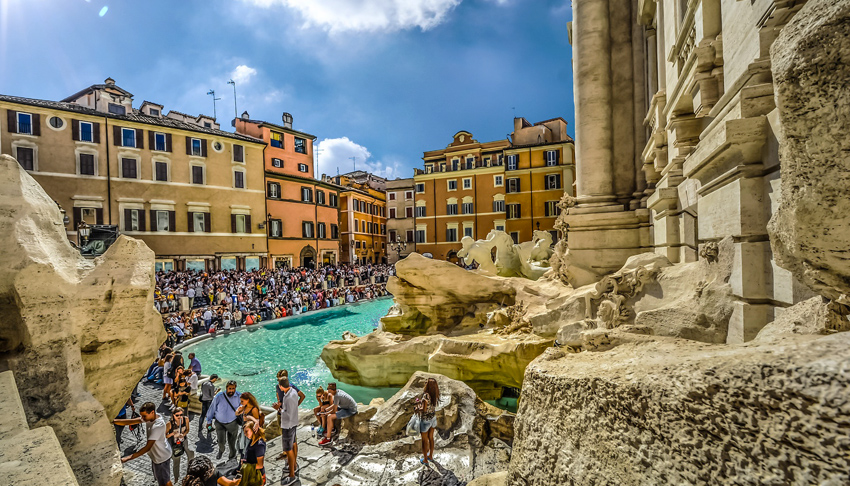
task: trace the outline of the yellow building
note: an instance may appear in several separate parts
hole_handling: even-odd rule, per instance
[[[68,213],[70,221],[66,228],[69,238],[76,242],[79,223],[116,225],[122,233],[144,240],[157,256],[156,270],[179,269],[259,268],[266,265],[265,200],[263,169],[263,141],[250,137],[222,131],[213,118],[202,115],[196,117],[173,111],[165,114],[161,105],[145,101],[139,108],[133,108],[133,95],[117,86],[111,78],[100,84],[91,86],[61,101],[51,101],[0,95],[0,153],[12,155]]]
[[[339,186],[340,198],[340,244],[342,255],[341,261],[351,263],[387,263],[387,243],[386,180],[373,174],[362,171],[355,171],[350,173],[333,177],[323,176],[323,181]]]
[[[555,242],[559,236],[553,226],[560,211],[557,205],[565,191],[574,194],[574,143],[566,131],[566,121],[561,117],[533,124],[522,118],[515,118],[511,139],[480,143],[468,131],[455,133],[452,142],[444,149],[423,152],[424,170],[416,168],[414,177],[415,209],[415,234],[417,251],[437,259],[456,261],[461,239],[465,236],[483,240],[491,230],[507,231],[516,242],[531,241],[534,230],[551,231]]]

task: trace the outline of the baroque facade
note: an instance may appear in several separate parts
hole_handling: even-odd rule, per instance
[[[632,255],[652,250],[679,264],[710,256],[717,241],[730,236],[734,241],[734,266],[731,282],[736,304],[729,325],[728,342],[746,342],[785,308],[813,294],[777,264],[770,247],[767,225],[779,202],[780,177],[777,135],[778,115],[775,104],[769,49],[782,27],[805,2],[780,0],[583,0],[573,3],[574,19],[569,28],[573,51],[576,115],[577,201],[562,218],[567,225],[571,261],[589,262],[591,271],[599,276],[619,268]]]

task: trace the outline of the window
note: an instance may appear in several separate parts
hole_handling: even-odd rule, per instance
[[[560,174],[547,174],[546,177],[546,182],[545,186],[547,190],[560,189],[561,187],[560,178]]]
[[[241,214],[232,215],[232,228],[234,233],[246,233],[248,226],[248,219],[247,215]]]
[[[162,182],[168,181],[168,164],[169,163],[165,162],[158,161],[154,163],[155,171],[155,180],[158,181],[164,181]]]
[[[483,166],[488,167],[492,166],[491,165],[491,157],[485,157],[484,160]]]
[[[387,229],[386,231],[386,226],[385,224],[381,224],[380,226],[382,235],[386,235]]]
[[[493,211],[496,212],[504,212],[505,210],[505,201],[503,200],[494,200],[493,203]]]
[[[98,224],[98,219],[97,217],[98,209],[94,208],[81,208],[80,213],[81,217],[81,221],[83,221],[90,225]]]
[[[316,190],[316,199],[318,204],[324,205],[325,203],[325,192],[320,190]]]
[[[317,225],[317,230],[318,238],[323,239],[327,237],[326,234],[326,223],[320,221]]]
[[[518,156],[515,154],[511,154],[513,155],[508,155],[507,160],[507,170],[517,170],[518,162]]]
[[[521,218],[521,205],[516,203],[506,205],[507,211],[507,219],[517,219]]]
[[[417,206],[415,209],[415,213],[416,217],[425,217],[426,215],[426,206]]]
[[[501,166],[505,163],[504,162],[503,154],[499,154],[497,160],[497,166]]]
[[[519,244],[519,232],[511,232],[510,235],[514,243],[515,244]]]
[[[270,143],[272,147],[281,148],[283,148],[283,136],[281,133],[275,132],[271,132],[271,138]]]
[[[202,156],[202,145],[201,140],[196,138],[192,138],[190,142],[190,155],[195,156]]]
[[[546,201],[545,206],[545,217],[553,217],[559,215],[561,211],[560,207],[558,207],[558,201]]]
[[[388,195],[388,199],[391,201],[395,201],[396,199],[396,193],[394,192],[389,192]]]
[[[458,213],[458,206],[456,202],[455,203],[451,203],[447,204],[447,215],[457,215]]]
[[[358,249],[361,248],[361,243],[358,239],[355,243],[355,247]]]
[[[457,228],[447,228],[446,233],[446,241],[449,242],[453,242],[457,241]]]
[[[245,178],[244,180],[245,175],[244,171],[238,170],[234,170],[234,187],[236,188],[245,189]]]
[[[520,178],[508,178],[507,180],[507,184],[506,193],[515,193],[520,192]]]
[[[333,193],[331,193],[329,197],[329,202],[331,207],[337,207],[338,205],[338,198],[337,194]]]
[[[282,221],[279,219],[270,219],[269,222],[269,237],[282,237]]]
[[[142,210],[138,209],[124,209],[124,231],[143,231],[143,215]]]
[[[427,165],[425,165],[425,173],[428,174],[432,173],[433,171],[433,165],[429,164]]]
[[[162,133],[154,133],[154,151],[166,151],[166,135]]]
[[[60,117],[54,116],[52,116],[48,121],[51,127],[55,128],[56,129],[60,129],[64,126],[64,122]]]
[[[473,237],[473,227],[471,226],[464,226],[464,236]]]
[[[463,188],[464,189],[471,189],[472,187],[472,179],[470,178],[465,178],[462,180]]]
[[[283,166],[283,162],[281,159],[277,158],[272,158],[272,166],[278,168],[282,168]]]
[[[267,192],[268,198],[272,198],[275,199],[280,198],[280,183],[268,182]]]
[[[302,222],[302,236],[305,238],[312,238],[313,236],[313,222],[308,222],[304,221],[306,222]]]
[[[156,226],[153,231],[170,231],[170,211],[159,210],[155,212],[156,222]]]
[[[334,224],[331,224],[331,238],[333,239],[337,239],[339,238],[339,234],[338,225]]]
[[[359,232],[359,220],[355,219],[354,222],[354,232]]]
[[[300,163],[299,165],[298,163],[298,168],[299,172],[307,173],[309,170],[307,165],[302,163]]]
[[[440,172],[446,172],[446,163],[440,163]]]
[[[127,147],[136,147],[136,130],[128,128],[122,128],[122,146]]]
[[[415,242],[418,243],[425,243],[426,241],[426,233],[424,229],[417,229],[415,232]]]
[[[135,179],[138,178],[137,167],[137,160],[130,158],[121,158],[122,166],[122,177],[125,178]]]
[[[495,230],[500,231],[504,231],[505,229],[505,228],[504,224],[500,224],[498,223],[496,224],[495,225]]]
[[[79,131],[80,129],[79,135],[80,141],[89,142],[93,142],[93,124],[89,122],[79,122]]]
[[[212,126],[210,122],[206,122],[206,120],[203,125],[205,129],[206,128],[211,128]]]
[[[405,210],[405,217],[409,218],[413,217],[413,207],[406,207]]]
[[[447,180],[448,186],[448,190],[451,191],[456,190],[457,188],[457,180],[449,180],[448,182]]]
[[[407,230],[406,233],[406,237],[405,241],[409,243],[414,241],[414,231],[412,230]]]
[[[389,233],[388,237],[389,241],[393,242],[397,241],[397,234],[396,230],[390,230]]]
[[[30,171],[34,171],[34,149],[26,147],[17,147],[16,151],[17,159],[19,163],[25,170]]]
[[[192,184],[197,184],[204,185],[204,167],[195,165],[191,167],[192,180]]]
[[[389,211],[389,216],[391,219],[395,219],[396,217],[396,208],[390,208]]]
[[[558,152],[554,150],[550,150],[545,152],[545,156],[546,166],[554,166],[558,165]]]
[[[294,140],[294,146],[295,152],[303,154],[307,154],[305,139],[297,137],[295,137]]]
[[[474,163],[475,161],[474,157],[467,157],[465,162],[465,169],[471,169],[474,167]]]
[[[81,153],[79,156],[79,171],[80,175],[88,175],[92,176],[96,175],[95,172],[95,160],[93,154],[85,153]]]
[[[160,111],[157,109],[150,108],[149,110],[150,116],[154,116],[157,117],[160,115]]]
[[[413,191],[405,191],[405,200],[412,200],[413,198]]]
[[[451,162],[452,171],[457,171],[459,168],[459,159],[453,159]]]
[[[244,147],[241,145],[234,144],[233,147],[233,161],[242,163],[243,161],[244,163]]]
[[[108,103],[108,112],[114,114],[121,115],[125,115],[126,113],[126,109],[124,106],[112,103]]]
[[[302,202],[312,202],[313,198],[313,194],[311,189],[307,187],[302,187],[301,190],[301,198]]]
[[[474,213],[474,203],[472,202],[465,202],[463,203],[462,204],[462,214],[470,214]]]
[[[200,212],[192,212],[193,232],[206,232],[207,230],[205,222],[206,219],[205,216],[206,213]]]
[[[504,184],[504,180],[502,175],[498,175],[494,176],[494,186],[498,187],[502,187]]]

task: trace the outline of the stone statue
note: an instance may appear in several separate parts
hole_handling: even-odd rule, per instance
[[[493,261],[492,253],[493,243],[489,240],[480,240],[476,241],[468,236],[464,236],[461,241],[462,245],[462,249],[458,251],[458,257],[461,258],[466,265],[470,265],[475,261],[481,271],[495,275],[499,272]]]
[[[494,230],[488,234],[486,239],[476,241],[466,235],[461,241],[462,247],[457,256],[467,265],[471,265],[473,261],[479,264],[479,269],[486,273],[506,277],[521,277],[536,280],[549,270],[549,259],[552,254],[552,237],[550,233],[543,231],[534,231],[532,241],[516,244],[506,232]],[[492,255],[495,248],[495,262]]]

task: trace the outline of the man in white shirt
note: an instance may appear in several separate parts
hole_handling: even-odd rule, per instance
[[[207,308],[203,314],[203,318],[205,322],[205,331],[209,332],[210,327],[212,322],[212,313],[210,308]]]
[[[193,307],[195,295],[195,289],[191,287],[190,286],[187,292],[187,296],[189,301],[189,309],[191,310]]]
[[[117,419],[112,422],[116,425],[126,426],[144,423],[146,428],[148,442],[142,449],[121,459],[122,463],[135,459],[147,453],[151,457],[153,473],[158,486],[173,486],[171,479],[171,465],[172,449],[166,438],[166,423],[163,417],[156,413],[155,403],[145,402],[139,410],[140,417],[128,419]]]

